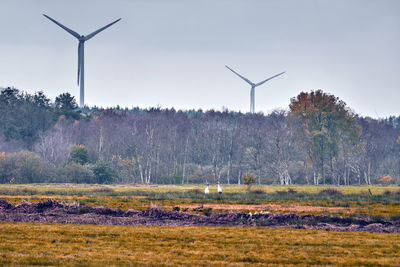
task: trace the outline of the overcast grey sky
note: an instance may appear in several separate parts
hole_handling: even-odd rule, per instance
[[[160,106],[181,109],[223,109],[249,111],[250,87],[223,66],[227,65],[256,83],[283,70],[287,73],[256,88],[256,111],[268,112],[277,108],[287,108],[291,97],[295,97],[299,92],[320,89],[333,94],[343,100],[356,112],[365,116],[380,117],[400,114],[400,1],[396,0],[273,0],[256,1],[248,0],[145,0],[141,1],[115,0],[111,1],[47,0],[1,0],[0,33],[0,87],[12,86],[31,92],[42,90],[52,98],[67,90],[79,100],[79,89],[76,83],[78,40],[42,16],[46,14],[81,34],[87,34],[121,17],[121,21],[85,43],[85,100],[88,105],[140,107]]]

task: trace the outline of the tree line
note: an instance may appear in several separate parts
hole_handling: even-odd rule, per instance
[[[327,184],[344,185],[382,183],[400,183],[400,117],[377,120],[355,114],[338,98],[320,90],[302,93],[291,99],[288,111],[277,110],[269,114],[246,114],[225,110],[221,111],[181,110],[155,108],[147,109],[134,108],[130,109],[113,108],[105,109],[96,107],[79,109],[74,98],[68,92],[57,96],[54,102],[41,92],[30,94],[14,88],[2,88],[0,95],[0,183],[59,182],[96,183],[153,183],[172,184],[218,182],[232,184],[242,184],[244,175],[254,175],[258,184]]]

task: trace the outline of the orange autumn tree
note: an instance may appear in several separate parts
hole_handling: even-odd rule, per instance
[[[377,180],[381,183],[385,184],[389,184],[393,182],[395,180],[389,175],[384,175],[382,176]]]
[[[304,133],[307,138],[308,156],[312,163],[314,172],[314,177],[317,177],[314,183],[318,184],[321,178],[326,184],[326,173],[325,167],[330,166],[333,170],[333,161],[338,157],[340,152],[347,153],[358,140],[360,134],[360,130],[355,121],[355,115],[346,107],[346,103],[333,95],[325,93],[321,90],[317,90],[309,93],[303,92],[296,97],[291,99],[290,108],[290,114],[301,120],[303,124]]]

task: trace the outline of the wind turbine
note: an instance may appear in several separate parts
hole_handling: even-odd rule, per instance
[[[227,66],[224,66],[227,68],[238,76],[245,81],[251,85],[250,100],[250,112],[253,113],[254,113],[255,105],[255,87],[259,86],[272,79],[285,73],[286,72],[282,72],[271,77],[256,84],[252,82],[248,79],[244,77],[232,69]]]
[[[80,108],[84,107],[84,43],[102,31],[109,27],[118,22],[121,18],[85,36],[84,35],[80,35],[76,32],[68,28],[50,17],[44,14],[42,15],[44,16],[53,22],[78,39],[79,43],[78,48],[78,67],[77,80],[77,84],[80,85]]]

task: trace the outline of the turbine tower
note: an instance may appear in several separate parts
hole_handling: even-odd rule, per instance
[[[250,98],[250,112],[253,113],[255,112],[255,87],[259,86],[272,79],[285,73],[286,72],[282,72],[271,77],[256,84],[252,82],[248,79],[244,77],[232,69],[227,66],[224,66],[227,68],[238,76],[245,81],[251,85]]]
[[[80,35],[76,32],[68,28],[50,17],[44,14],[42,15],[44,16],[53,22],[78,39],[79,43],[78,48],[78,67],[77,80],[77,84],[80,85],[80,108],[84,107],[84,43],[102,31],[109,27],[118,22],[121,18],[85,36],[84,35]]]

